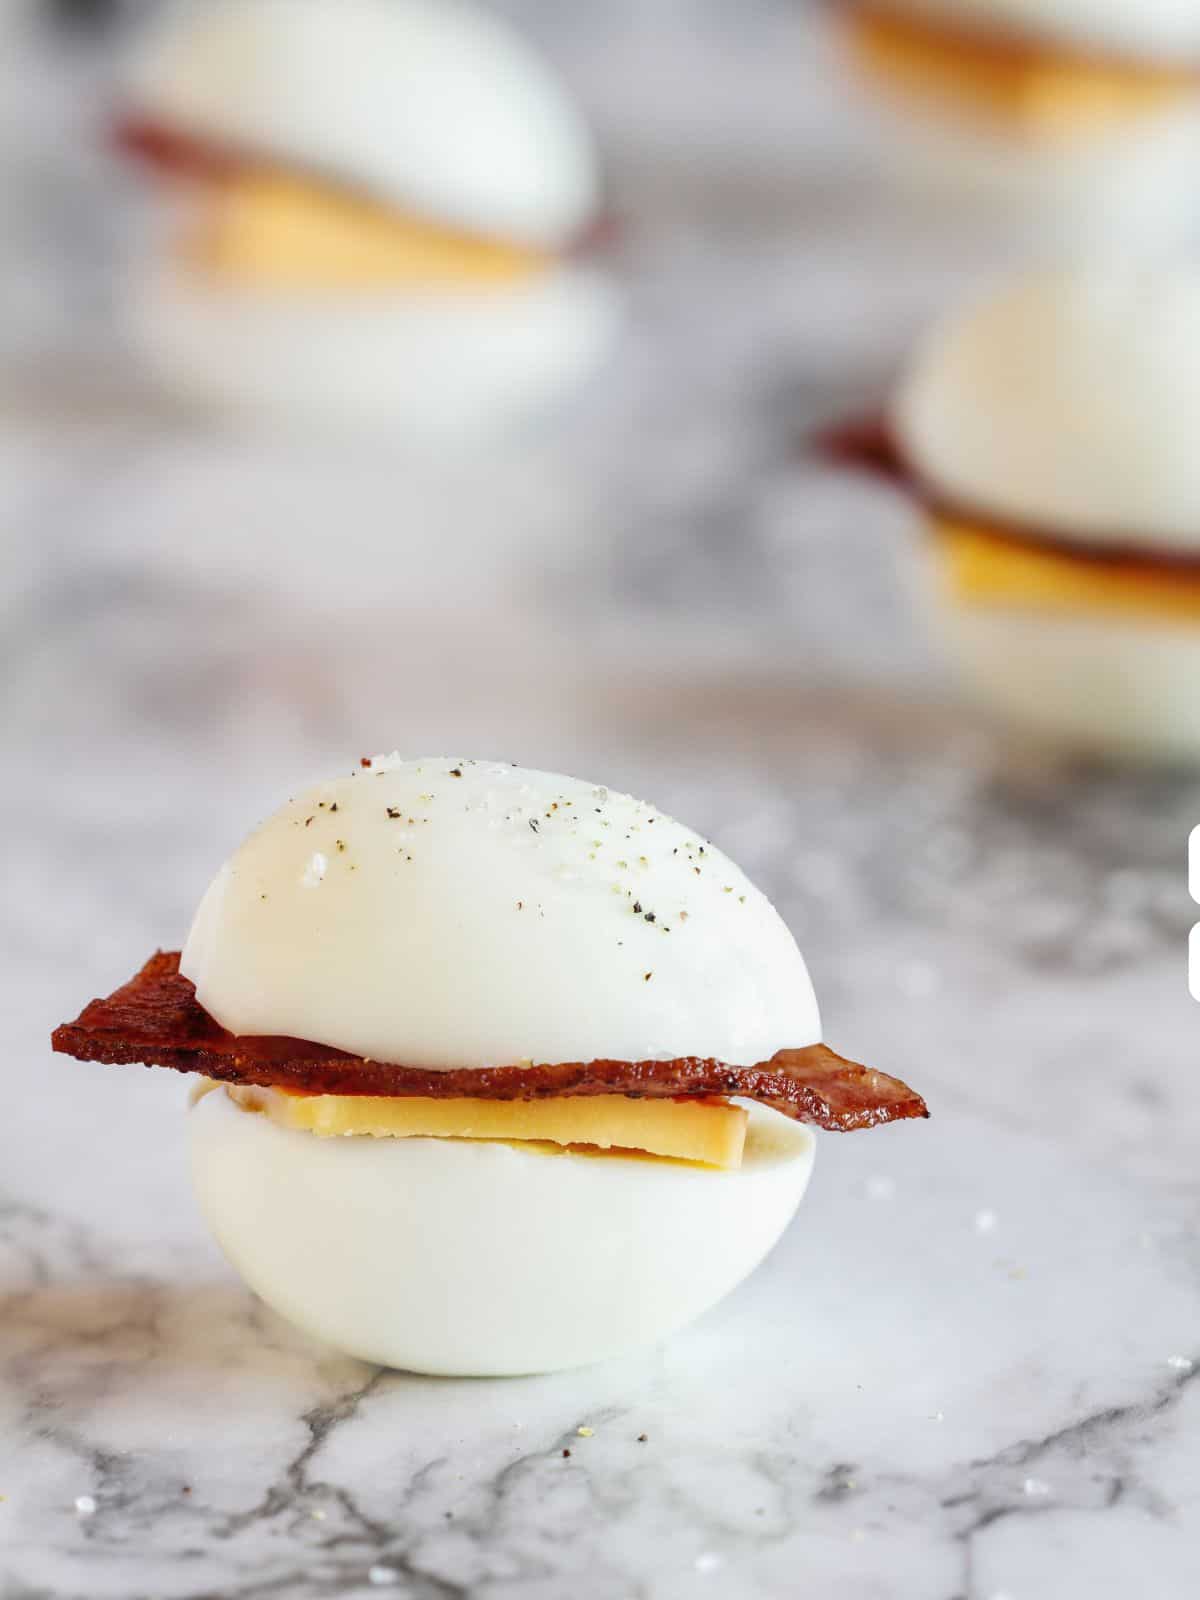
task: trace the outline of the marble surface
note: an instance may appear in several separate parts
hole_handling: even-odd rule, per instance
[[[794,9],[754,4],[736,27],[721,7],[665,8],[655,38],[706,95],[654,100],[645,31],[627,7],[606,54],[591,25],[524,8],[581,87],[605,135],[624,232],[616,261],[629,301],[627,333],[598,382],[537,436],[458,461],[202,428],[151,396],[122,361],[113,331],[79,309],[103,303],[104,237],[84,266],[52,260],[76,287],[66,325],[6,389],[0,420],[5,882],[0,928],[8,1026],[0,1126],[0,1594],[7,1600],[243,1600],[399,1593],[420,1600],[741,1600],[808,1595],[850,1600],[1178,1600],[1200,1593],[1200,1277],[1196,1012],[1186,993],[1186,833],[1200,817],[1200,787],[1182,776],[1073,768],[1008,740],[961,705],[928,647],[912,597],[913,532],[888,494],[824,471],[799,448],[806,425],[876,391],[913,325],[970,268],[853,207],[853,141],[833,135],[827,82],[795,70],[803,28]],[[500,1382],[432,1381],[372,1370],[306,1343],[244,1292],[201,1227],[187,1189],[181,1083],[165,1074],[81,1066],[48,1053],[50,1027],[182,933],[208,875],[244,829],[300,780],[393,745],[520,758],[642,791],[718,839],[775,897],[809,957],[831,1042],[916,1082],[934,1107],[929,1124],[822,1141],[811,1194],[782,1245],[745,1288],[665,1348],[580,1373]],[[102,193],[67,163],[55,196]]]

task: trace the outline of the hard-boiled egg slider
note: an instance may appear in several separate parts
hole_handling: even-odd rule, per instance
[[[1107,267],[1026,274],[934,330],[919,348],[893,400],[883,437],[875,442],[922,505],[939,616],[951,655],[980,699],[1015,723],[1086,750],[1192,760],[1200,756],[1200,454],[1195,447],[1194,420],[1200,409],[1200,275],[1193,268]]]
[[[1038,142],[1077,138],[1194,92],[1200,65],[1200,13],[1185,0],[847,0],[848,30],[856,59],[876,86],[919,106],[942,108],[974,124],[984,123]]]
[[[1172,0],[838,0],[853,66],[882,125],[875,149],[889,186],[902,200],[905,218],[921,217],[921,236],[1009,249],[1015,238],[1024,254],[1050,258],[1064,246],[1113,248],[1143,254],[1191,239],[1197,216],[1194,176],[1200,143],[1200,12]]]
[[[549,398],[597,354],[611,322],[611,294],[602,276],[579,259],[579,241],[595,221],[598,196],[595,158],[584,123],[548,70],[503,21],[456,0],[213,0],[156,26],[132,66],[119,128],[122,142],[163,176],[166,193],[180,202],[165,251],[134,277],[136,326],[159,370],[196,397],[269,413],[433,424],[490,421]]]
[[[147,1063],[204,1075],[190,1114],[194,1174],[202,1207],[221,1245],[254,1290],[285,1316],[339,1348],[373,1361],[431,1373],[508,1374],[572,1367],[655,1340],[697,1316],[750,1272],[779,1238],[807,1186],[815,1145],[808,1124],[846,1130],[926,1114],[922,1099],[899,1081],[842,1059],[821,1043],[816,1001],[800,951],[770,903],[718,849],[649,805],[579,780],[498,764],[387,757],[296,796],[243,843],[206,891],[181,955],[157,954],[127,985],[54,1033],[54,1048],[86,1060]]]

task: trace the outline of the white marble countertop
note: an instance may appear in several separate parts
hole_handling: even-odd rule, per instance
[[[819,470],[797,447],[806,422],[872,390],[945,279],[930,249],[866,249],[820,160],[787,166],[788,141],[821,118],[818,88],[797,99],[786,62],[795,14],[755,4],[755,34],[702,5],[709,34],[661,22],[724,116],[755,83],[758,143],[722,142],[682,93],[658,117],[631,20],[602,72],[589,28],[556,30],[551,6],[528,9],[590,98],[616,168],[630,328],[607,371],[564,419],[525,444],[451,463],[277,439],[233,439],[165,411],[82,335],[15,388],[0,413],[5,885],[0,925],[8,1029],[0,1123],[0,1594],[7,1600],[312,1600],[385,1591],[425,1600],[789,1600],[1183,1600],[1200,1592],[1200,1276],[1196,1011],[1186,994],[1186,834],[1200,816],[1200,788],[1179,778],[1064,768],[1008,744],[958,703],[925,644],[909,591],[913,536],[889,496]],[[372,1370],[307,1344],[250,1298],[202,1230],[187,1190],[181,1084],[166,1074],[82,1066],[48,1053],[49,1029],[183,931],[207,876],[243,830],[301,779],[390,745],[520,758],[638,790],[713,835],[774,895],[807,952],[832,1042],[917,1083],[935,1111],[929,1124],[822,1141],[810,1199],[764,1270],[664,1349],[576,1374],[508,1381],[434,1381]]]

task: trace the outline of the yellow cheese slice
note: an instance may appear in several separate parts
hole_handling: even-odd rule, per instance
[[[1075,137],[1184,93],[1190,76],[1180,69],[1072,58],[1029,44],[972,37],[965,28],[957,33],[920,20],[890,15],[886,7],[864,4],[851,6],[849,40],[853,54],[867,75],[884,87],[920,101],[936,100],[978,119],[994,119],[1017,134],[1054,139]]]
[[[235,282],[289,288],[371,288],[398,284],[475,285],[510,281],[539,269],[547,259],[534,250],[455,232],[334,187],[272,172],[249,171],[212,186],[194,231],[184,243],[188,259],[211,274]]]
[[[1200,568],[1141,565],[1009,538],[963,521],[934,517],[930,523],[943,558],[945,581],[951,597],[968,605],[1019,607],[1064,612],[1095,612],[1156,617],[1176,621],[1200,620]]]
[[[638,1152],[731,1169],[741,1165],[747,1120],[745,1109],[722,1101],[635,1099],[621,1095],[561,1096],[532,1101],[503,1101],[491,1099],[306,1095],[246,1086],[230,1086],[227,1093],[242,1109],[263,1113],[281,1126],[322,1136],[433,1137],[475,1140],[532,1142]]]

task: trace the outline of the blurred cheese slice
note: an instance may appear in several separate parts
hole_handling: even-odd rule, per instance
[[[1014,539],[965,522],[933,517],[931,526],[943,554],[945,578],[952,598],[966,604],[1008,606],[1057,611],[1149,615],[1169,620],[1200,620],[1200,567],[1141,564]]]
[[[509,281],[539,269],[548,259],[535,250],[455,232],[337,188],[277,173],[245,172],[213,186],[205,198],[198,224],[185,247],[189,259],[214,275],[236,282],[287,288],[371,288],[397,284],[472,285]]]
[[[1146,109],[1182,93],[1190,80],[1184,70],[1071,57],[1031,43],[970,36],[965,29],[956,33],[925,21],[890,14],[886,8],[865,4],[852,7],[849,27],[850,45],[861,66],[882,85],[921,101],[937,100],[973,117],[996,120],[1018,133],[1051,138],[1068,138]]]
[[[428,1137],[534,1142],[634,1151],[730,1169],[741,1164],[748,1115],[743,1108],[720,1101],[633,1099],[624,1095],[562,1096],[533,1101],[503,1101],[489,1099],[307,1095],[247,1086],[230,1086],[227,1093],[242,1109],[263,1113],[281,1126],[321,1136]]]

